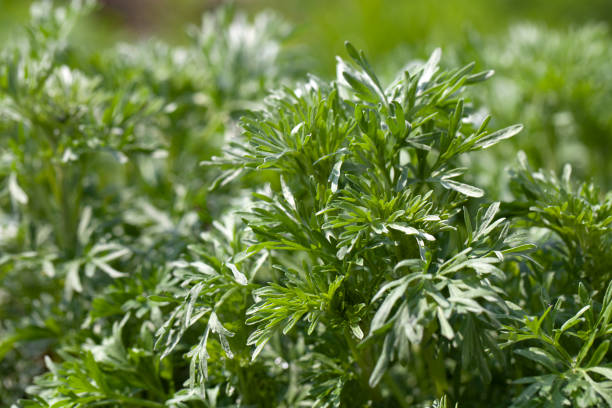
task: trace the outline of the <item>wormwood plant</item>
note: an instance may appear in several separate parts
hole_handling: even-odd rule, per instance
[[[247,228],[238,245],[232,239],[226,260],[202,258],[213,270],[191,265],[201,276],[187,275],[185,302],[175,309],[183,322],[173,317],[160,334],[171,345],[169,334],[189,326],[197,310],[209,320],[201,342],[188,354],[192,359],[192,385],[216,388],[229,381],[231,391],[243,389],[241,381],[210,374],[211,335],[216,333],[230,368],[238,360],[243,367],[264,364],[290,371],[281,377],[277,368],[268,368],[279,379],[300,384],[300,398],[315,406],[411,406],[445,393],[472,406],[596,406],[610,403],[609,370],[605,357],[610,334],[609,295],[602,297],[610,278],[590,271],[592,265],[607,271],[607,256],[601,250],[610,240],[610,208],[592,186],[573,190],[566,169],[561,186],[555,177],[547,179],[529,169],[524,161],[515,181],[518,204],[503,204],[509,219],[500,216],[500,203],[486,203],[483,190],[461,181],[468,169],[460,167],[461,156],[489,147],[520,132],[520,125],[488,132],[488,118],[475,124],[472,105],[460,96],[464,87],[490,77],[490,72],[472,73],[473,64],[453,71],[438,71],[439,50],[425,64],[404,72],[386,88],[381,85],[363,54],[346,44],[353,66],[338,60],[338,80],[328,84],[315,77],[294,89],[283,88],[268,98],[266,109],[243,118],[243,138],[232,142],[224,157],[211,162],[227,169],[224,177],[234,177],[237,171],[274,171],[279,184],[254,193],[251,208],[237,213]],[[240,404],[263,406],[271,404],[248,391],[237,396]],[[239,291],[245,316],[237,319],[226,302]],[[553,296],[558,300],[537,318],[543,302]],[[210,287],[233,281],[231,290],[222,287],[211,297]],[[532,238],[536,226],[555,234]],[[295,392],[287,392],[275,405],[296,398]],[[579,279],[592,290],[581,285],[578,298],[571,295]],[[570,279],[558,282],[545,278],[556,273]],[[567,247],[559,253],[558,237]],[[228,398],[231,394],[215,393],[215,398]],[[553,258],[553,264],[540,264]]]
[[[486,122],[477,124],[464,120],[471,107],[459,96],[461,87],[487,78],[488,72],[472,74],[472,65],[450,72],[437,72],[439,51],[414,72],[404,72],[389,87],[383,88],[363,55],[346,45],[356,67],[339,60],[339,81],[328,84],[314,77],[296,89],[284,88],[267,99],[267,108],[243,119],[244,138],[233,142],[225,157],[213,162],[227,168],[227,177],[234,176],[236,171],[273,170],[279,173],[280,188],[255,192],[251,210],[238,213],[249,230],[224,260],[206,258],[209,269],[183,280],[190,290],[161,333],[166,345],[174,345],[171,335],[189,326],[195,316],[207,316],[209,323],[202,340],[191,352],[193,384],[217,387],[218,376],[209,378],[209,335],[216,333],[227,358],[247,365],[289,362],[294,380],[300,382],[307,401],[317,406],[363,406],[404,405],[445,392],[461,393],[463,372],[473,381],[491,382],[491,356],[503,357],[495,342],[494,329],[502,327],[498,317],[512,308],[503,297],[503,290],[493,283],[505,277],[498,265],[529,247],[502,219],[495,219],[500,204],[484,205],[475,217],[463,206],[469,197],[482,197],[483,191],[459,180],[466,170],[457,165],[460,155],[486,148],[519,132],[520,125],[489,133]],[[226,311],[232,290],[239,296],[246,319]],[[239,396],[241,403],[256,405],[270,404],[248,392]],[[457,381],[453,384],[447,380],[446,370],[455,370]],[[250,333],[245,342],[231,342]],[[405,391],[409,383],[416,385],[409,393]],[[458,353],[462,358],[448,363]],[[223,287],[233,280],[231,290]]]
[[[520,124],[493,131],[481,108],[465,89],[491,77],[491,71],[474,72],[474,63],[452,70],[439,69],[439,49],[424,63],[409,63],[388,85],[380,82],[363,53],[347,43],[348,62],[338,58],[338,77],[329,83],[312,75],[298,85],[277,86],[287,74],[280,42],[287,28],[268,15],[250,21],[227,10],[205,18],[201,29],[193,29],[190,46],[174,47],[158,43],[109,50],[101,55],[87,55],[71,46],[68,27],[94,4],[75,1],[68,8],[54,8],[50,2],[36,3],[26,38],[3,49],[0,73],[0,135],[3,141],[1,174],[0,343],[1,399],[22,407],[453,407],[612,407],[612,363],[608,352],[612,333],[612,285],[610,279],[612,232],[612,197],[590,184],[575,183],[568,165],[561,176],[531,169],[523,153],[511,175],[512,202],[495,202],[474,182],[481,152],[521,132]],[[222,157],[208,159],[223,132],[228,140]],[[262,102],[257,100],[269,86],[277,88]]]
[[[197,233],[228,199],[217,193],[215,205],[207,206],[201,185],[212,180],[204,171],[196,172],[197,162],[212,155],[224,130],[233,128],[236,113],[256,103],[252,100],[267,87],[279,82],[284,69],[282,40],[287,33],[287,26],[269,13],[252,21],[228,8],[204,17],[203,28],[193,28],[189,45],[172,48],[160,42],[140,47],[122,46],[93,55],[73,45],[71,31],[79,18],[96,7],[93,1],[74,1],[62,8],[47,0],[32,5],[32,22],[0,49],[0,189],[0,405],[7,406],[25,395],[24,388],[32,384],[32,378],[47,369],[48,373],[35,381],[28,406],[102,405],[111,406],[180,406],[182,385],[189,370],[182,357],[163,359],[154,346],[154,333],[164,320],[161,308],[147,296],[174,289],[167,265],[197,239]]]

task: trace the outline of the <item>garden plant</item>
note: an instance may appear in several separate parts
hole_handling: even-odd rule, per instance
[[[122,407],[612,407],[612,194],[596,186],[610,187],[609,161],[598,155],[593,168],[580,168],[576,178],[558,145],[564,137],[589,150],[597,150],[596,132],[609,143],[611,124],[603,106],[609,95],[593,90],[600,103],[582,104],[591,92],[588,75],[607,76],[605,68],[593,67],[583,78],[569,68],[561,93],[553,82],[542,84],[560,98],[540,98],[526,74],[518,81],[512,72],[528,72],[533,55],[517,51],[506,71],[493,46],[475,40],[473,53],[458,46],[448,64],[436,48],[426,60],[403,61],[395,78],[380,80],[365,54],[346,42],[344,55],[337,58],[337,76],[330,80],[306,72],[307,61],[289,41],[291,26],[270,12],[250,18],[229,6],[204,16],[201,25],[189,29],[190,44],[181,47],[156,40],[91,52],[74,43],[73,25],[97,6],[90,0],[60,6],[45,0],[32,5],[30,22],[0,49],[0,405],[31,408]],[[605,33],[596,28],[580,32],[575,41],[612,46]],[[494,90],[505,86],[518,94],[511,107]],[[524,134],[547,135],[551,148],[544,151]],[[559,42],[558,34],[536,29],[538,41]],[[560,134],[557,122],[569,117],[570,131]],[[483,63],[502,71],[502,85],[495,86],[496,76]],[[566,57],[560,50],[546,61]]]

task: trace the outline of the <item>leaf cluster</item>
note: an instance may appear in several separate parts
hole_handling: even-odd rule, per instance
[[[561,173],[533,170],[522,152],[506,187],[483,183],[481,160],[485,163],[522,130],[521,124],[498,129],[483,105],[492,71],[477,71],[474,62],[452,69],[442,69],[439,48],[426,61],[407,64],[389,82],[379,78],[363,52],[346,43],[347,60],[338,57],[336,78],[328,81],[309,74],[302,83],[293,80],[297,65],[283,45],[290,28],[268,13],[250,19],[229,7],[205,16],[201,26],[190,28],[190,44],[178,47],[155,41],[89,53],[73,45],[69,28],[96,4],[77,1],[60,8],[48,1],[35,3],[27,33],[2,48],[0,55],[0,296],[0,403],[26,407],[345,407],[564,407],[612,406],[612,361],[608,353],[612,334],[612,257],[612,197],[588,183],[573,182],[569,165]],[[498,174],[505,163],[500,160],[490,174]],[[500,200],[499,191],[508,191],[510,199]],[[497,102],[490,112],[503,111]]]

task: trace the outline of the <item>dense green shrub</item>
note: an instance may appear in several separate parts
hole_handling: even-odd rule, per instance
[[[128,381],[112,374],[127,387],[116,394],[118,401],[144,386],[143,393],[160,400],[172,397],[174,385],[162,392],[168,383],[183,382],[180,371],[173,373],[174,362],[155,363],[151,332],[162,322],[160,309],[146,298],[162,289],[169,278],[167,264],[198,239],[198,234],[221,210],[230,197],[219,193],[212,202],[206,200],[206,187],[214,178],[197,164],[220,148],[223,132],[231,131],[240,112],[254,106],[267,88],[279,84],[288,67],[282,42],[288,33],[287,25],[272,15],[260,15],[252,22],[229,8],[205,17],[202,28],[192,28],[190,45],[176,48],[157,41],[139,47],[123,45],[101,53],[92,53],[75,46],[69,33],[79,17],[93,9],[93,2],[74,2],[67,8],[53,8],[51,1],[34,4],[31,24],[2,47],[0,75],[0,135],[2,139],[1,192],[0,325],[0,405],[9,405],[44,367],[44,357],[66,361],[84,361],[87,347],[112,341],[126,312],[130,317],[130,328],[122,331],[129,350],[140,350],[126,358],[137,368]],[[185,365],[179,357],[176,370]]]
[[[490,130],[491,118],[483,114],[490,71],[475,72],[473,63],[452,70],[441,70],[439,49],[424,63],[412,62],[387,84],[382,84],[363,54],[347,43],[348,62],[338,58],[337,79],[328,82],[313,75],[295,84],[296,60],[282,45],[288,26],[267,14],[251,20],[228,9],[205,17],[201,28],[191,30],[191,45],[178,47],[156,42],[90,54],[70,43],[69,26],[94,4],[75,1],[69,8],[53,8],[49,1],[35,4],[26,34],[1,49],[0,84],[1,189],[0,198],[0,403],[26,407],[297,407],[496,406],[505,407],[612,406],[612,364],[608,352],[612,331],[612,197],[590,184],[573,182],[569,164],[560,175],[531,169],[527,161],[533,145],[504,161],[497,152],[522,130],[521,124]],[[512,164],[509,186],[496,186],[481,173],[487,159],[490,174],[498,174]],[[506,191],[507,201],[499,201],[498,191]]]

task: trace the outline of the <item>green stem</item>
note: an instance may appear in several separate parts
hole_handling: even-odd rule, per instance
[[[362,353],[357,350],[355,342],[352,338],[350,332],[345,328],[344,333],[345,338],[351,352],[353,358],[359,367],[361,372],[360,379],[362,389],[370,391],[371,396],[374,401],[378,401],[382,399],[378,389],[375,386],[374,388],[369,385],[369,378],[372,371],[371,364],[369,364],[361,358]]]
[[[462,361],[462,358],[458,358],[457,360],[457,364],[456,364],[453,376],[453,386],[454,398],[455,402],[460,400],[461,385]]]
[[[138,407],[157,408],[161,408],[165,407],[165,404],[157,402],[138,398],[122,396],[115,396],[112,398],[120,402],[132,406]]]
[[[403,408],[410,408],[410,406],[407,402],[404,397],[406,394],[399,386],[393,377],[388,373],[384,375],[383,379],[385,383],[389,388],[395,399],[399,405]]]
[[[344,330],[344,335],[347,343],[351,352],[352,357],[360,368],[362,372],[362,377],[367,374],[369,377],[369,371],[370,371],[365,363],[361,358],[360,354],[355,345],[355,343],[351,337],[351,336],[347,329]]]

